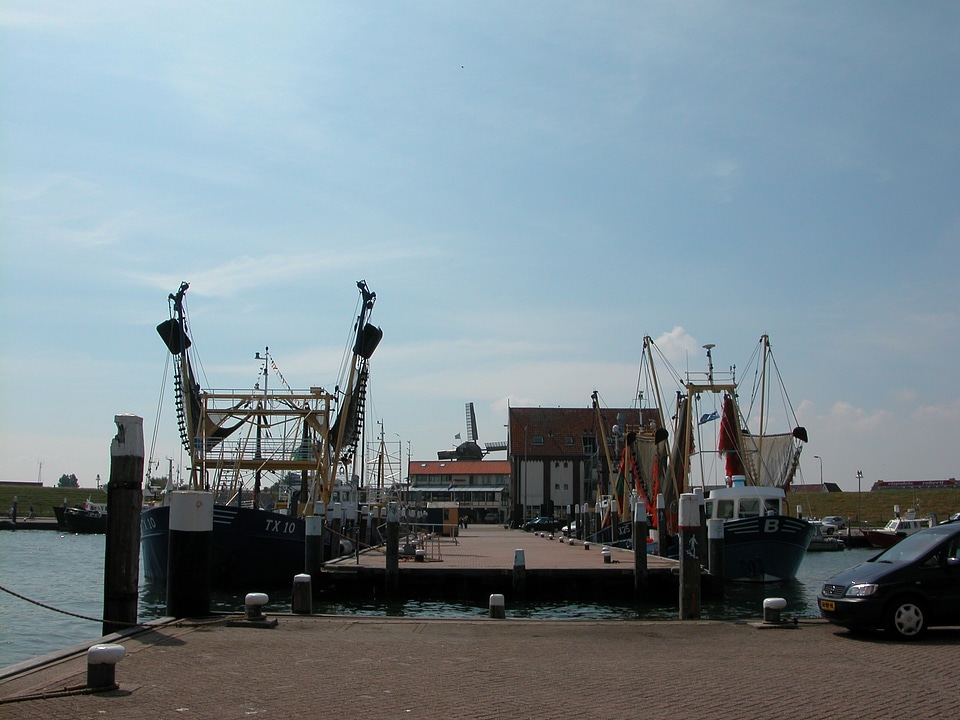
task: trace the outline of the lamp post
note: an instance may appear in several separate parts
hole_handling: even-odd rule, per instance
[[[814,458],[819,460],[820,468],[820,490],[823,491],[823,468],[822,457],[815,455]]]
[[[858,513],[857,517],[858,521],[858,526],[862,528],[861,513],[861,483],[863,476],[862,470],[858,470],[856,474],[858,481]]]

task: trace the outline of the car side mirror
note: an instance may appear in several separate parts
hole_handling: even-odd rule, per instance
[[[948,557],[946,561],[947,565],[953,567],[960,566],[960,557]]]

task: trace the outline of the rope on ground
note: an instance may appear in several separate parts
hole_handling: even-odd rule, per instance
[[[0,705],[37,700],[42,700],[112,691],[120,687],[116,684],[98,688],[92,688],[84,685],[68,687],[58,690],[30,694],[5,698],[0,699]]]
[[[0,590],[20,599],[42,608],[73,617],[94,622],[101,623],[109,622],[114,625],[123,625],[131,627],[142,627],[143,623],[131,623],[111,620],[107,621],[101,618],[96,618],[75,613],[54,607],[29,598],[1,585]]]

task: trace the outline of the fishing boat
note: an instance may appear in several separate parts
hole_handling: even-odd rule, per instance
[[[184,304],[187,282],[169,296],[170,317],[156,328],[175,359],[174,386],[180,439],[191,460],[188,488],[214,491],[212,588],[283,587],[305,569],[305,517],[325,513],[327,525],[334,531],[325,536],[341,538],[343,547],[348,546],[347,530],[357,520],[357,486],[351,471],[363,425],[370,359],[382,336],[382,331],[368,322],[376,297],[363,281],[356,283],[361,295],[351,349],[335,390],[330,392],[319,386],[297,391],[287,385],[268,349],[256,357],[263,361],[256,385],[246,391],[202,389],[194,372],[195,360]],[[165,501],[172,489],[172,474],[161,500],[141,513],[141,539],[145,579],[156,584],[166,581],[169,520],[169,506]],[[291,487],[285,507],[279,507],[274,497],[263,489],[268,482]],[[341,544],[335,538],[324,552],[327,557],[338,555]],[[272,372],[280,377],[280,388],[270,389],[268,380]]]
[[[768,336],[763,335],[751,361],[756,369],[749,408],[758,408],[759,433],[749,431],[749,418],[741,413],[739,402],[740,388],[733,367],[728,373],[714,372],[711,344],[706,345],[707,373],[687,372],[685,378],[672,371],[681,389],[678,395],[672,444],[667,464],[662,459],[665,432],[656,437],[647,455],[657,459],[650,461],[649,482],[658,481],[664,499],[661,538],[674,536],[679,495],[691,491],[693,471],[699,473],[699,485],[705,492],[706,517],[724,520],[724,575],[726,580],[757,582],[783,581],[795,578],[815,530],[807,520],[790,517],[785,493],[796,473],[803,444],[808,441],[806,430],[791,417],[792,430],[772,432],[767,412],[773,375],[779,379]],[[724,459],[723,483],[706,482],[713,460],[706,455]],[[653,341],[648,337],[644,339],[646,365],[653,366]],[[658,400],[664,396],[654,373],[653,382]],[[706,438],[720,421],[715,442]],[[644,456],[639,446],[634,455]],[[703,450],[715,446],[715,451]]]
[[[61,529],[72,534],[105,534],[107,525],[107,505],[103,503],[94,503],[88,498],[81,506],[54,508],[58,524]]]

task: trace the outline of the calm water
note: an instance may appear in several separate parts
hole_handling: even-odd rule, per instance
[[[104,549],[104,535],[64,535],[48,531],[0,532],[0,586],[41,603],[85,617],[99,618],[102,612]],[[723,602],[705,604],[702,615],[706,619],[755,619],[761,617],[764,597],[784,597],[788,602],[784,617],[819,617],[815,597],[824,579],[869,557],[874,551],[864,549],[830,553],[808,553],[795,582],[762,586],[728,584]],[[101,637],[101,622],[73,617],[39,607],[0,590],[0,668]],[[593,605],[540,603],[506,608],[508,617],[559,619],[676,619],[677,605]],[[448,617],[481,618],[487,615],[487,598],[481,598],[477,605],[429,602],[408,602],[401,604],[321,604],[314,607],[319,613],[377,616]],[[160,618],[165,612],[165,590],[148,587],[141,588],[139,620]],[[213,610],[242,611],[243,593],[231,594],[217,594],[212,601]],[[290,592],[272,595],[267,611],[289,612]]]

